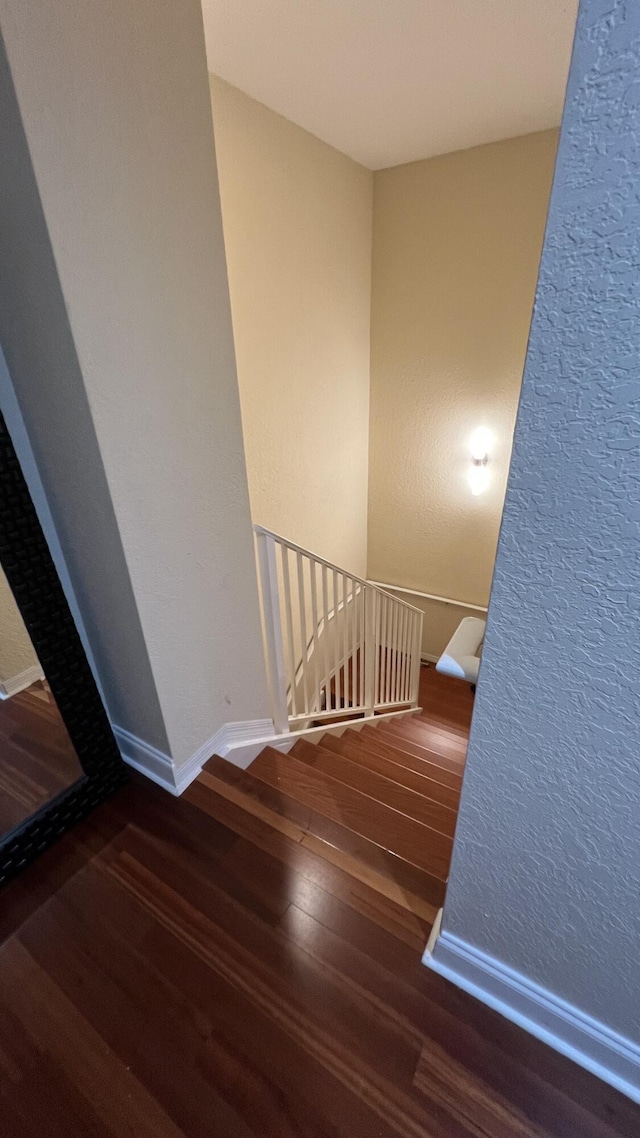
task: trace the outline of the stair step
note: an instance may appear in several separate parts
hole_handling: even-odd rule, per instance
[[[450,757],[432,750],[423,743],[418,743],[408,735],[393,732],[383,731],[381,727],[363,729],[379,732],[379,739],[397,749],[410,754],[436,768],[440,772],[445,772],[457,779],[456,785],[460,785],[465,764],[462,756]],[[437,778],[442,782],[442,775],[438,773]]]
[[[292,798],[301,804],[348,828],[374,842],[384,839],[385,847],[410,863],[442,880],[447,878],[452,846],[451,838],[344,784],[300,761],[291,754],[285,755],[268,747],[254,761],[249,768],[251,775]]]
[[[391,731],[383,731],[380,727],[374,728],[367,727],[362,730],[361,735],[367,739],[367,745],[373,747],[377,753],[449,787],[459,792],[462,781],[463,767],[456,761],[455,763],[417,744],[412,743],[408,738],[395,734]]]
[[[473,708],[474,697],[468,684],[464,683],[460,684],[458,688],[446,688],[439,683],[435,685],[427,681],[424,685],[422,694],[425,702],[420,699],[420,705],[424,707],[425,703],[440,704],[444,707],[451,708]]]
[[[405,763],[405,758],[411,761],[412,756],[404,755],[399,751],[386,748],[387,753],[383,754],[377,749],[378,745],[367,736],[362,739],[362,733],[348,730],[341,736],[326,734],[320,740],[321,746],[358,762],[367,768],[404,785],[420,794],[456,811],[459,804],[459,791],[427,776]],[[414,760],[416,768],[423,760]]]
[[[363,915],[370,916],[373,903],[383,924],[387,922],[397,936],[407,932],[407,942],[413,943],[416,935],[421,938],[421,925],[416,925],[416,917],[429,928],[437,916],[437,907],[370,868],[362,862],[310,834],[286,835],[282,840],[281,817],[253,800],[209,771],[201,773],[182,798],[198,807],[200,811],[232,830],[242,839],[306,877],[310,874],[314,883],[324,889],[324,875],[318,861],[329,863],[338,873],[331,873],[332,890],[356,905],[362,904]],[[368,890],[373,890],[379,896],[372,900]],[[293,839],[300,851],[290,846]],[[224,863],[229,865],[234,852]]]
[[[458,678],[439,673],[433,664],[422,664],[420,671],[420,683],[421,695],[423,690],[430,694],[441,694],[445,697],[460,698],[473,698],[468,682]]]
[[[468,736],[473,712],[473,708],[465,709],[452,709],[427,703],[418,716],[412,717],[421,720],[426,720],[435,726],[441,725],[444,730],[451,731],[464,737]]]
[[[444,900],[445,881],[440,877],[419,867],[381,845],[378,840],[366,837],[312,808],[304,806],[296,799],[251,775],[251,766],[246,772],[236,767],[227,760],[216,756],[205,765],[201,779],[209,775],[226,783],[233,790],[235,802],[281,831],[294,840],[304,842],[307,834],[339,851],[353,857],[370,869],[439,908]],[[289,758],[280,754],[281,759]]]
[[[428,727],[411,726],[408,719],[407,724],[401,723],[393,726],[384,724],[378,728],[381,733],[387,739],[407,740],[412,743],[416,743],[425,751],[432,753],[432,761],[438,765],[460,773],[460,768],[464,766],[467,750],[456,740],[446,739],[440,732],[429,731]]]
[[[410,717],[406,717],[406,722],[415,725],[428,728],[441,734],[450,740],[467,745],[469,734],[469,725],[465,726],[458,723],[447,722],[436,713],[431,713],[423,709],[421,713]]]
[[[467,746],[466,740],[456,738],[426,724],[415,723],[408,719],[406,723],[400,722],[393,727],[393,734],[410,740],[440,756],[440,760],[450,760],[445,765],[450,765],[450,769],[458,769],[465,759]],[[383,725],[382,730],[386,732],[390,729]]]
[[[461,722],[459,716],[454,720],[449,720],[439,712],[432,712],[427,709],[423,709],[421,714],[411,717],[406,717],[415,724],[427,726],[444,734],[463,741],[466,743],[468,739],[471,720],[469,715],[467,723]]]
[[[431,731],[434,735],[441,736],[444,741],[463,749],[468,741],[469,729],[446,724],[434,718],[430,718],[428,714],[423,712],[415,715],[400,717],[396,721],[388,720],[385,726],[416,727]]]
[[[323,748],[321,744],[315,745],[304,739],[299,739],[290,754],[341,783],[358,791],[416,821],[452,838],[456,821],[455,811],[361,764],[331,750]]]

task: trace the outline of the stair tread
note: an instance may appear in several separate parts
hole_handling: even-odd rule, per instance
[[[386,777],[399,782],[421,794],[455,811],[459,803],[459,793],[458,789],[439,781],[416,769],[423,760],[413,759],[413,766],[406,763],[405,758],[411,762],[413,757],[376,742],[368,736],[363,738],[361,733],[348,730],[341,736],[326,734],[320,741],[321,746],[352,758]],[[381,748],[385,748],[385,754],[381,753]]]
[[[386,740],[390,740],[395,745],[402,746],[411,745],[405,748],[411,750],[421,758],[434,764],[440,768],[461,776],[463,771],[466,752],[456,749],[448,749],[440,746],[438,740],[415,732],[401,731],[390,731],[384,728],[378,728],[381,732],[381,736]]]
[[[310,834],[338,850],[354,857],[375,872],[386,877],[397,885],[414,893],[435,906],[441,906],[444,898],[445,883],[442,878],[413,864],[385,848],[375,839],[364,836],[311,808],[302,806],[297,800],[252,776],[249,769],[244,771],[236,767],[226,759],[215,756],[205,764],[204,771],[229,784],[238,792],[239,800],[246,799],[252,811],[259,810],[259,816],[274,825],[271,815],[275,814],[282,820],[278,827],[298,842],[301,834]]]
[[[474,698],[467,684],[462,684],[459,689],[445,688],[439,683],[435,685],[427,683],[423,687],[420,698],[421,706],[441,704],[448,707],[473,708]]]
[[[473,709],[458,709],[428,705],[420,710],[419,716],[414,717],[419,720],[424,719],[437,725],[441,725],[446,730],[452,730],[463,735],[467,735],[472,717]]]
[[[428,732],[432,735],[442,738],[445,742],[462,749],[466,748],[468,742],[469,730],[449,725],[428,715],[422,713],[411,717],[407,717],[405,726]]]
[[[440,731],[445,734],[453,736],[466,742],[468,738],[471,720],[471,716],[468,717],[468,723],[462,722],[459,716],[449,719],[444,715],[424,709],[419,715],[411,717],[412,723],[420,725],[425,725],[432,729]]]
[[[466,741],[456,739],[450,736],[448,737],[437,731],[425,726],[399,724],[391,729],[394,736],[408,739],[437,755],[439,765],[447,766],[451,769],[458,769],[463,765],[467,747]],[[383,725],[382,729],[386,734],[390,729]]]
[[[407,737],[384,731],[379,727],[363,728],[362,733],[379,753],[418,772],[426,774],[429,778],[460,791],[463,771],[463,765],[455,761],[448,760],[424,747],[414,743]]]
[[[320,861],[331,866],[330,885],[357,907],[361,905],[367,916],[373,903],[382,923],[397,934],[399,925],[410,934],[407,940],[413,941],[417,931],[414,916],[431,926],[437,913],[435,906],[354,858],[310,834],[289,834],[282,827],[283,819],[211,772],[204,771],[185,793],[184,798],[228,829],[233,830],[242,841],[258,847],[271,857],[295,866],[295,871],[307,876],[310,868],[313,881],[325,889],[325,876]],[[298,851],[289,849],[292,841],[298,845]],[[371,899],[370,890],[374,890],[377,898]]]
[[[463,684],[457,689],[443,687],[440,683],[436,684],[428,683],[423,683],[420,694],[422,706],[429,703],[472,708],[474,703],[474,697],[467,685]]]
[[[320,743],[314,744],[302,738],[295,745],[290,754],[309,764],[315,769],[358,791],[443,834],[453,838],[456,819],[456,811],[388,777],[330,749],[325,749]]]
[[[287,794],[302,804],[375,842],[379,842],[382,836],[386,848],[412,864],[444,880],[448,871],[452,846],[451,838],[338,781],[295,758],[291,754],[285,755],[268,747],[254,760],[249,769],[252,776]]]

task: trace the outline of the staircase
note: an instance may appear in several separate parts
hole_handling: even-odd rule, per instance
[[[301,851],[311,848],[314,852],[430,923],[443,900],[452,847],[473,702],[469,686],[438,674],[430,664],[419,669],[421,711],[410,717],[345,724],[341,734],[326,732],[316,744],[300,737],[287,754],[267,746],[244,772],[218,756],[210,759],[199,778],[198,794],[218,795],[298,843]]]
[[[308,730],[317,721],[325,723],[395,714],[418,706],[418,694],[423,615],[421,610],[261,526],[254,526],[266,667],[276,734]]]

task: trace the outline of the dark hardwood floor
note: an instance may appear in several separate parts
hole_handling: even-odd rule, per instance
[[[56,704],[46,683],[38,682],[25,690],[0,702],[0,836],[6,835],[42,806],[82,776],[82,769]]]
[[[378,722],[375,727],[352,723],[340,736],[326,732],[315,744],[301,738],[286,755],[267,747],[244,772],[222,759],[213,757],[206,765],[198,784],[227,799],[312,848],[405,907],[431,921],[443,901],[451,854],[473,702],[469,686],[439,675],[431,665],[421,668],[420,696],[422,711],[419,715]]]
[[[178,800],[137,776],[1,892],[0,905],[0,1129],[3,1138],[203,1138],[260,1135],[284,1138],[620,1138],[640,1135],[640,1108],[424,967],[420,959],[435,906],[422,890],[430,874],[411,862],[400,884],[392,872],[403,860],[379,844],[325,815],[325,822],[293,794],[283,814],[268,782],[253,796],[215,765]],[[420,756],[430,750],[424,739],[408,750],[407,787],[419,794],[425,788],[413,776],[434,781],[431,766],[449,773],[447,809],[455,809],[458,757],[445,769]],[[426,694],[447,724],[457,701],[461,719],[471,713],[466,694],[453,689],[448,703],[435,692]],[[381,745],[377,777],[397,762],[395,746]],[[351,851],[338,844],[351,832]],[[415,731],[437,731],[425,721]],[[415,762],[430,763],[428,775]]]

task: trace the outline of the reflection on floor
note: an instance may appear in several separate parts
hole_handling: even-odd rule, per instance
[[[383,892],[304,843],[293,824],[273,825],[197,781],[180,800],[136,776],[2,891],[0,909],[0,1013],[0,1094],[3,1135],[25,1138],[219,1138],[394,1138],[621,1138],[640,1134],[640,1107],[422,966],[420,959],[429,922]]]
[[[473,704],[469,685],[438,674],[431,664],[421,669],[420,715],[393,719],[357,730],[354,725],[339,735],[326,733],[317,745],[300,739],[287,755],[267,747],[245,772],[218,758],[210,759],[198,781],[202,787],[228,799],[272,825],[431,922],[443,899],[450,860]]]
[[[18,694],[0,702],[0,837],[4,837],[39,808],[73,783],[82,775],[82,769],[55,702],[46,682],[38,682]]]

